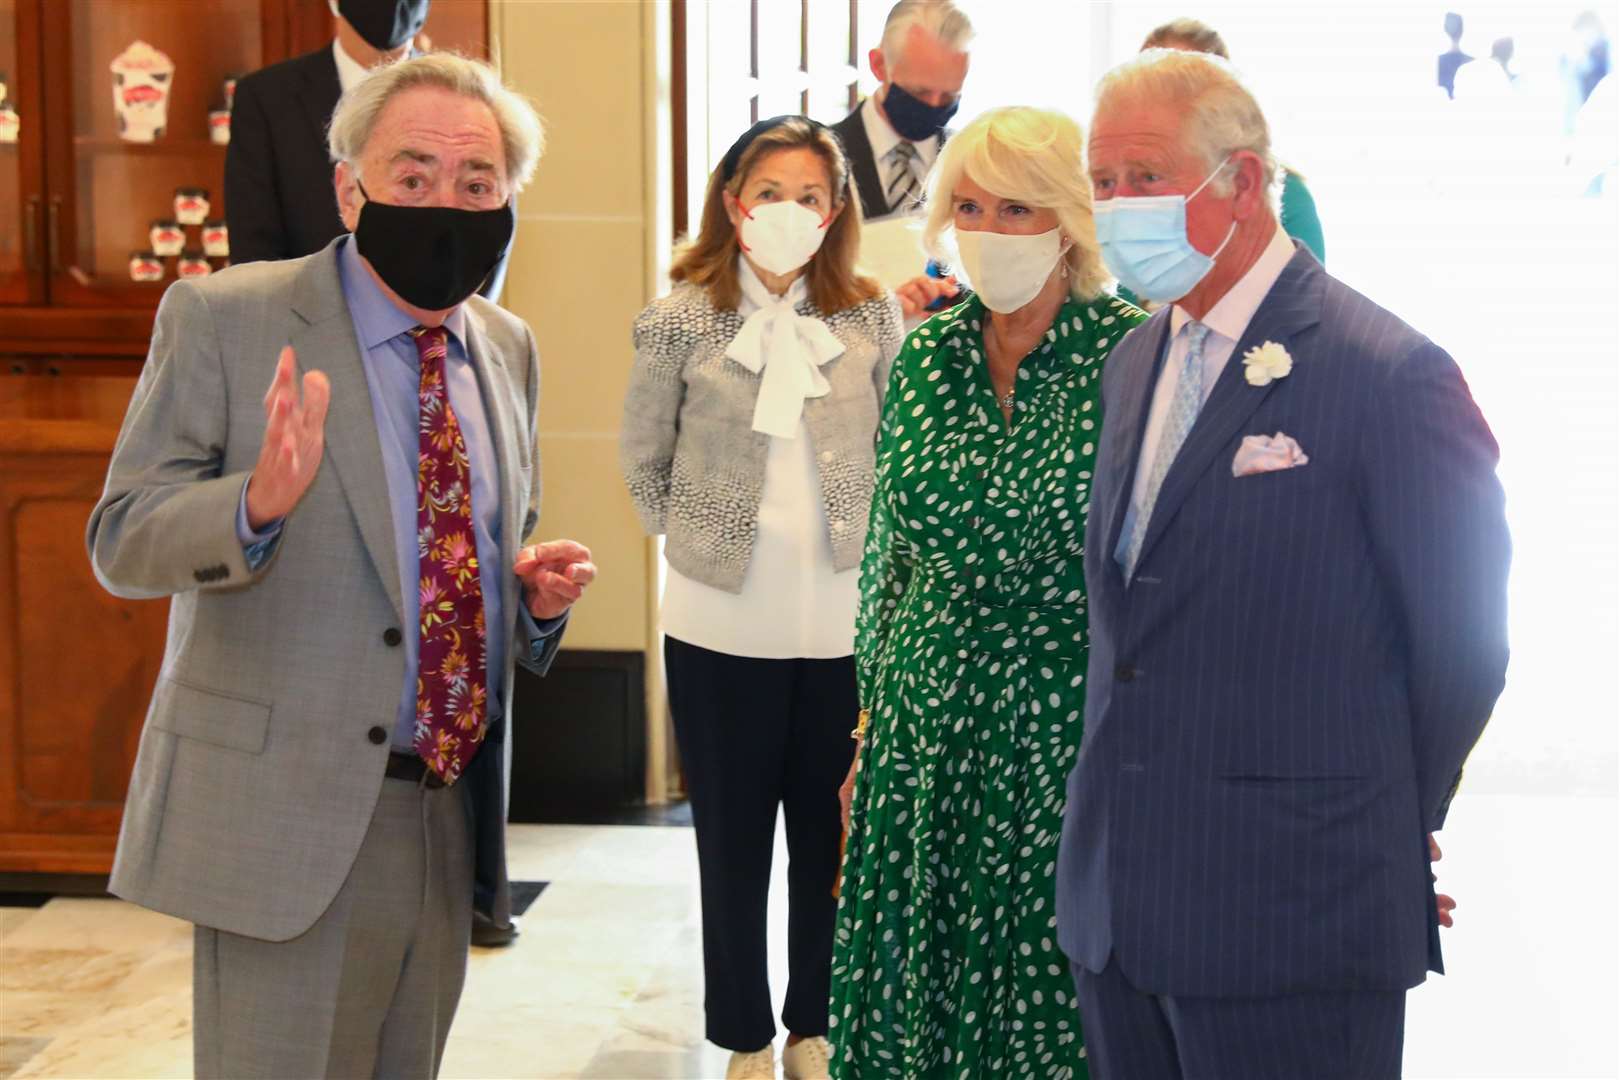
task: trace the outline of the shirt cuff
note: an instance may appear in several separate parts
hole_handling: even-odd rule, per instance
[[[236,519],[236,535],[243,548],[244,557],[250,571],[257,571],[266,561],[273,551],[280,536],[284,519],[276,519],[262,530],[256,531],[251,528],[247,518],[246,497],[247,487],[252,474],[243,484]]]
[[[537,661],[543,653],[545,643],[559,632],[568,620],[568,613],[545,620],[536,620],[520,598],[520,631],[528,642],[527,659],[532,662]]]

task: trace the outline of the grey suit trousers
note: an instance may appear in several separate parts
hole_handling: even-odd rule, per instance
[[[436,1075],[465,978],[469,943],[473,874],[468,812],[462,787],[430,789],[410,781],[387,779],[353,867],[333,902],[308,931],[286,942],[272,942],[198,926],[195,939],[194,1055],[197,1078],[430,1078]]]

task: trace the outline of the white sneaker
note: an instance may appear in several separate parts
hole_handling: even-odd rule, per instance
[[[786,1048],[782,1060],[785,1080],[830,1080],[830,1047],[827,1038],[818,1036],[806,1038]]]
[[[762,1049],[754,1052],[733,1052],[726,1073],[726,1080],[776,1080],[776,1063],[773,1045],[768,1045]]]

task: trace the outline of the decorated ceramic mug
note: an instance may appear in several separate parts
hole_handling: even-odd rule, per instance
[[[175,190],[174,205],[176,219],[183,225],[201,225],[207,217],[211,207],[208,190],[200,187],[182,187]]]
[[[162,280],[164,276],[164,265],[154,251],[143,251],[131,253],[129,264],[129,273],[132,280],[139,282],[153,282]]]
[[[208,113],[208,126],[210,139],[214,144],[225,145],[229,143],[231,130],[231,114],[229,110],[215,110]]]
[[[209,275],[212,271],[212,267],[201,249],[186,249],[180,256],[177,266],[177,273],[180,278],[194,278]]]
[[[163,134],[167,119],[167,109],[175,66],[167,55],[145,42],[136,40],[112,61],[114,109],[117,115],[120,137],[128,141],[150,144]]]
[[[179,255],[185,243],[186,236],[178,221],[170,219],[152,221],[149,234],[152,251],[161,257]]]
[[[204,251],[210,258],[226,258],[229,254],[228,227],[223,219],[213,219],[204,223],[201,236]]]

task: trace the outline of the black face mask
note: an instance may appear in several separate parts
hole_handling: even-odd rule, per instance
[[[515,229],[515,216],[510,202],[496,209],[479,211],[437,206],[402,206],[375,202],[367,194],[354,235],[359,250],[385,283],[407,303],[430,312],[450,309],[465,300],[480,287],[508,247]]]
[[[914,142],[938,136],[959,108],[959,100],[953,100],[948,105],[931,106],[912,95],[899,85],[891,83],[882,102],[883,111],[895,131],[903,137]]]
[[[421,30],[428,16],[430,0],[338,0],[338,12],[370,46],[380,51],[389,52],[407,43]]]

